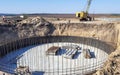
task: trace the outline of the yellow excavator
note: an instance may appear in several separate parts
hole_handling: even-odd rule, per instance
[[[90,7],[92,0],[88,0],[87,4],[86,9],[85,11],[77,12],[76,13],[76,17],[81,19],[79,20],[81,21],[91,21],[92,19],[92,17],[90,17],[88,11]]]

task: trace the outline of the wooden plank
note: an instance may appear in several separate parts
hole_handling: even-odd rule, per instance
[[[86,59],[90,59],[92,57],[89,49],[83,49],[83,54]]]

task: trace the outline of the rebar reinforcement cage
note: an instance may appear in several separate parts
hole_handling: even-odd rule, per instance
[[[104,42],[97,39],[88,38],[84,37],[70,36],[43,36],[39,37],[33,37],[21,39],[18,39],[10,42],[6,42],[0,46],[0,70],[12,74],[19,73],[15,71],[21,67],[29,67],[29,72],[28,70],[26,71],[30,73],[28,74],[37,75],[81,75],[88,74],[94,71],[98,68],[102,67],[103,63],[106,61],[108,54],[110,54],[113,50],[114,52],[114,47]],[[84,56],[83,49],[87,49],[90,50],[91,57],[89,58],[85,58]],[[51,49],[51,51],[48,51],[46,50]]]

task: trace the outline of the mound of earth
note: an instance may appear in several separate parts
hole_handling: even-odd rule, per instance
[[[16,26],[19,38],[20,37],[26,37],[39,36],[46,36],[51,34],[54,29],[54,28],[51,23],[50,23],[41,17],[36,17],[34,18],[29,18],[22,21]]]
[[[50,23],[41,17],[36,17],[32,18],[28,18],[16,24],[15,26],[11,25],[0,25],[0,43],[4,43],[12,40],[13,39],[14,40],[20,38],[30,37],[41,36],[46,36],[51,35],[54,30],[54,26]]]

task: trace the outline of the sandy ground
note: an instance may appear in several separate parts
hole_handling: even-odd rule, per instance
[[[60,20],[55,19],[51,18],[45,18],[45,19],[54,24],[65,23],[81,23],[94,24],[99,24],[108,23],[112,23],[119,22],[120,20],[120,18],[110,18],[102,17],[100,18],[95,18],[95,20],[93,21],[80,21],[79,18],[60,18]]]

